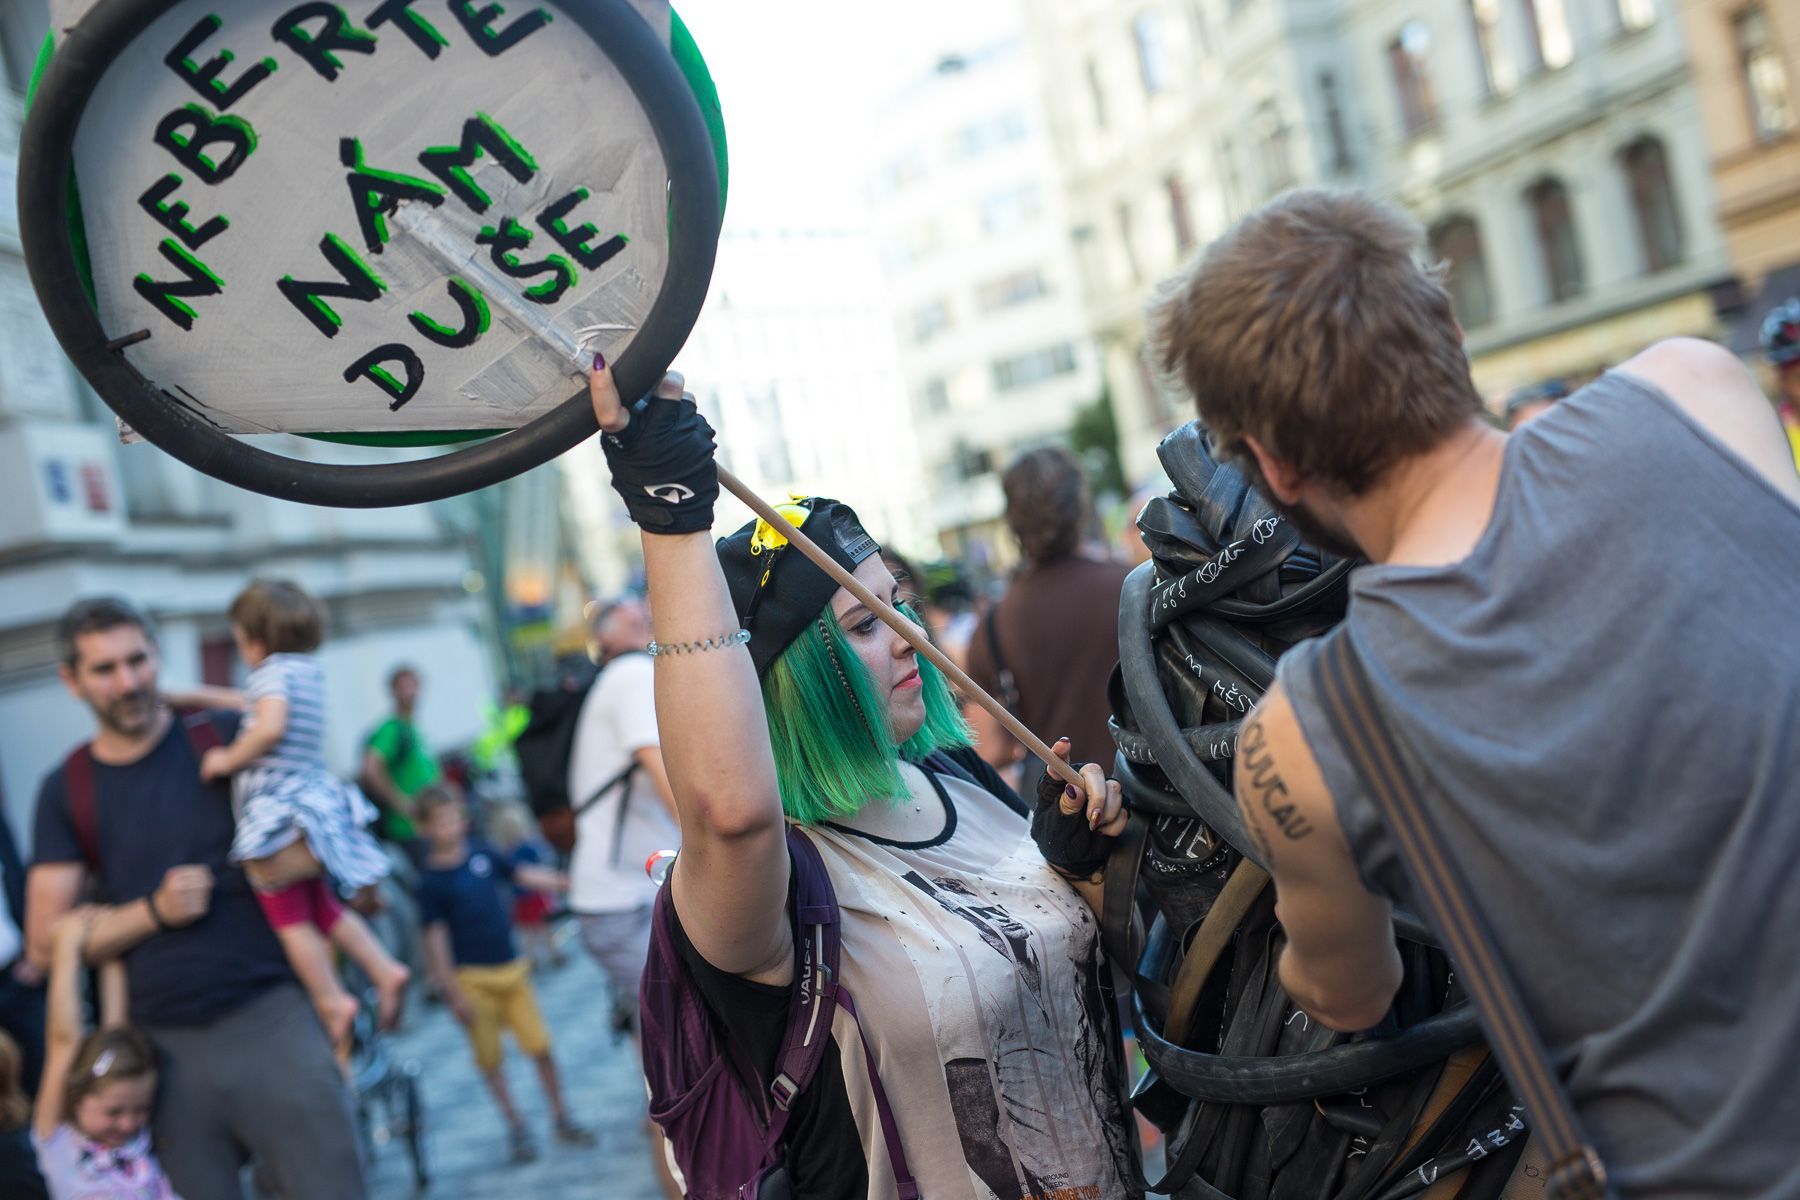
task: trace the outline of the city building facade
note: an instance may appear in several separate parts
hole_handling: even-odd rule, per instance
[[[1757,336],[1766,312],[1789,297],[1800,297],[1800,7],[1770,0],[1682,0],[1680,9],[1693,61],[1698,96],[1709,140],[1718,216],[1725,232],[1742,304],[1732,323],[1730,345],[1755,360],[1760,357]]]
[[[1152,473],[1156,441],[1188,413],[1168,398],[1143,353],[1143,309],[1154,287],[1240,215],[1291,186],[1363,187],[1407,205],[1428,229],[1427,255],[1445,266],[1479,387],[1497,404],[1512,389],[1551,377],[1584,379],[1662,336],[1719,333],[1732,270],[1713,186],[1696,77],[1671,0],[1154,0],[1124,10],[1097,0],[1030,0],[1034,43],[1055,86],[1048,90],[1090,314],[1104,346],[1129,471]]]
[[[761,497],[778,502],[791,493],[829,495],[852,505],[877,540],[911,554],[936,554],[934,533],[879,267],[869,237],[861,230],[730,228],[722,235],[708,300],[676,364],[718,437],[720,460]],[[606,596],[632,584],[639,560],[637,532],[611,488],[597,442],[588,442],[563,459],[576,546],[585,571]],[[715,529],[726,533],[750,518],[749,508],[722,492]]]
[[[877,107],[875,137],[878,164],[869,191],[873,230],[882,259],[900,352],[900,372],[929,486],[928,513],[945,553],[991,562],[1013,554],[1002,531],[999,474],[1019,453],[1064,440],[1080,408],[1100,401],[1105,386],[1081,297],[1055,152],[1042,99],[1046,87],[1015,0],[984,6],[982,28]]]
[[[0,512],[0,735],[0,816],[27,830],[39,779],[92,729],[91,718],[58,680],[55,623],[69,603],[79,597],[114,593],[139,603],[159,624],[164,686],[242,682],[225,612],[232,597],[254,575],[293,579],[320,597],[328,610],[328,639],[321,651],[329,687],[327,747],[331,765],[348,773],[356,767],[361,736],[387,709],[386,673],[397,663],[414,663],[425,676],[419,722],[432,745],[448,748],[478,735],[496,679],[468,542],[436,507],[357,511],[312,508],[244,493],[192,471],[148,444],[120,445],[118,423],[65,359],[36,302],[23,259],[14,197],[24,86],[48,23],[43,3],[14,3],[0,15]],[[284,437],[270,446],[293,456],[379,462],[392,455]]]
[[[1716,204],[1699,96],[1679,14],[1664,0],[1367,0],[1347,6],[1349,68],[1357,73],[1371,148],[1367,185],[1408,205],[1428,228],[1428,255],[1444,264],[1479,386],[1492,398],[1553,376],[1581,382],[1665,336],[1718,334],[1731,268]]]

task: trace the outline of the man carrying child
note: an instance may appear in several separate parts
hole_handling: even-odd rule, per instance
[[[209,713],[189,722],[173,714],[158,697],[158,647],[148,620],[120,599],[79,601],[64,615],[59,631],[63,681],[96,716],[96,737],[45,779],[39,797],[26,911],[29,954],[42,967],[50,964],[53,930],[94,880],[108,906],[96,911],[85,935],[86,959],[96,964],[122,957],[129,981],[130,1020],[147,1034],[162,1061],[161,1090],[153,1125],[155,1149],[177,1193],[187,1200],[241,1200],[241,1165],[253,1154],[280,1196],[359,1200],[365,1194],[347,1090],[327,1040],[240,868],[228,860],[235,824],[226,788],[201,782],[199,741],[227,742],[238,732],[238,713]]]

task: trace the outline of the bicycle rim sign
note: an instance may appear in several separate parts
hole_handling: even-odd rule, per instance
[[[614,361],[630,344],[662,289],[669,258],[669,173],[643,108],[604,51],[555,5],[396,0],[347,5],[269,0],[180,0],[146,25],[96,82],[74,142],[79,218],[97,316],[144,378],[223,432],[403,432],[516,428],[563,403],[597,351]],[[630,0],[666,46],[672,18],[664,0]]]

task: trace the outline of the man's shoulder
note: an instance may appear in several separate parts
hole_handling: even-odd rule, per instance
[[[622,704],[646,704],[650,702],[654,687],[654,662],[647,653],[631,652],[611,660],[599,672],[590,688],[583,708],[592,709]]]
[[[364,746],[379,750],[384,753],[391,753],[394,747],[387,744],[396,741],[402,734],[406,723],[400,716],[390,714],[371,728],[364,739]]]
[[[228,709],[208,709],[186,715],[192,720],[204,720],[212,725],[226,742],[234,740],[242,724],[244,714],[240,711]]]
[[[67,794],[67,770],[70,759],[86,748],[85,742],[68,751],[65,755],[57,760],[56,765],[42,775],[37,790],[37,802],[40,808],[45,805],[65,805]]]
[[[654,677],[654,661],[647,652],[634,651],[620,655],[609,661],[596,677],[594,687],[649,686]]]
[[[1116,598],[1132,568],[1127,564],[1114,559],[1074,555],[1043,566],[1035,574],[1034,586],[1027,589],[1027,597],[1036,596],[1045,607],[1074,602],[1085,602],[1105,595]]]

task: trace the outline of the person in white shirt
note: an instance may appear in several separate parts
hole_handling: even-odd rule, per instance
[[[651,659],[644,651],[650,639],[649,615],[642,601],[627,597],[604,608],[594,623],[602,667],[582,706],[570,758],[569,793],[575,807],[577,839],[570,863],[569,909],[578,916],[583,943],[605,973],[613,991],[613,1022],[616,1031],[636,1033],[639,981],[647,956],[656,886],[646,871],[646,859],[660,851],[678,849],[679,830],[673,816],[673,799],[664,770],[654,708]]]

